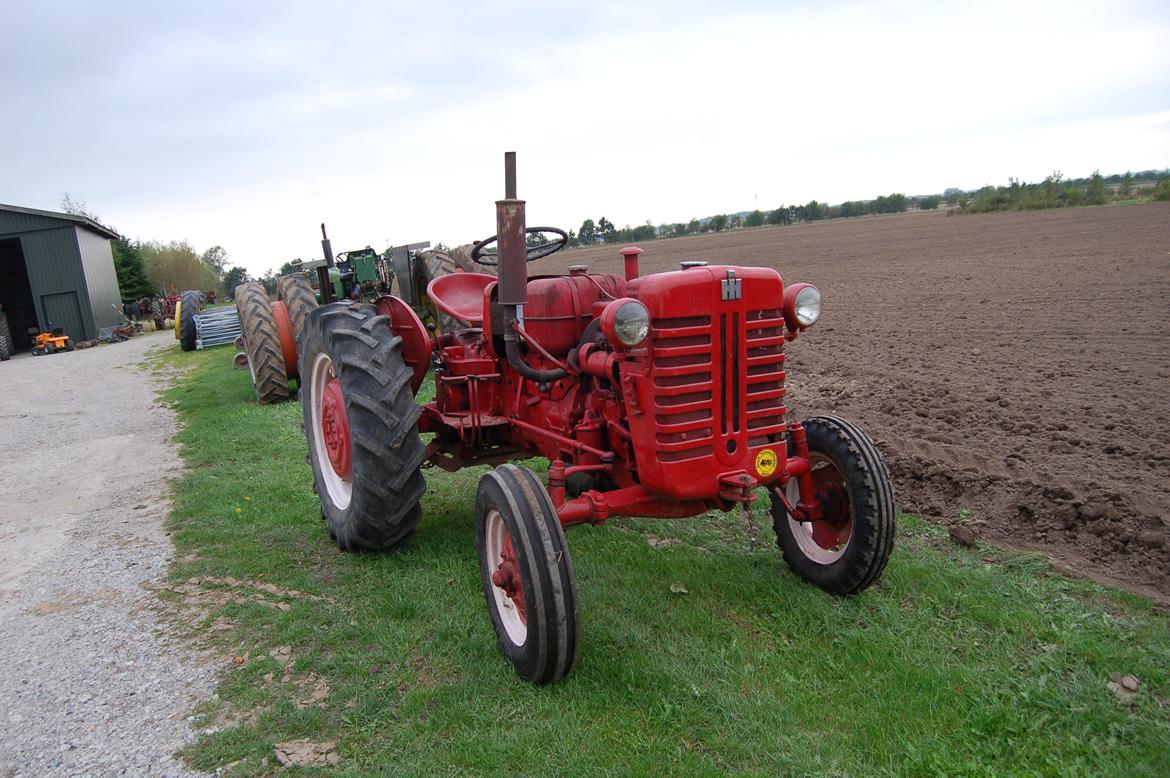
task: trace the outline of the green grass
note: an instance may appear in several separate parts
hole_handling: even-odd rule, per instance
[[[218,701],[202,708],[207,733],[184,756],[206,771],[236,761],[237,775],[273,772],[273,744],[300,738],[337,741],[340,774],[559,773],[831,775],[1170,775],[1170,703],[1170,623],[1145,600],[1056,575],[1039,558],[956,548],[940,530],[907,515],[900,518],[898,546],[881,583],[860,597],[839,600],[798,581],[783,565],[761,507],[751,528],[742,514],[712,514],[685,521],[613,520],[608,527],[569,530],[583,623],[580,663],[566,681],[537,689],[519,680],[497,650],[478,581],[472,506],[482,467],[452,475],[430,470],[423,523],[403,549],[389,554],[341,554],[331,542],[312,491],[297,403],[261,408],[253,399],[247,371],[234,371],[223,348],[183,355],[175,348],[157,362],[192,368],[166,396],[179,411],[181,451],[189,469],[174,485],[173,538],[178,550],[169,594],[177,618],[225,664]],[[1123,706],[1105,686],[1111,671],[1137,675],[1143,686],[1133,706]],[[297,706],[323,680],[329,692],[318,705]],[[293,653],[287,674],[268,652],[284,645]],[[318,597],[271,594],[251,584],[273,585]],[[678,542],[651,548],[648,534]],[[671,593],[676,581],[689,593]]]

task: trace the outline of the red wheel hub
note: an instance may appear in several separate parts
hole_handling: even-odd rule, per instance
[[[352,474],[352,458],[348,422],[340,381],[334,376],[330,376],[322,393],[321,408],[321,431],[330,464],[337,475],[347,480]]]
[[[491,578],[494,585],[502,589],[515,605],[522,623],[526,624],[526,609],[520,569],[510,535],[505,531],[504,543],[501,553],[501,562],[493,573]]]
[[[823,512],[823,519],[811,523],[812,537],[818,546],[827,550],[837,549],[846,544],[851,536],[853,525],[853,519],[849,494],[843,477],[838,469],[830,461],[814,462],[812,474],[815,488],[816,499],[820,502]]]

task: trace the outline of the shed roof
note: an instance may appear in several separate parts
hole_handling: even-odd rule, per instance
[[[107,238],[115,240],[121,237],[118,233],[85,216],[62,213],[9,205],[0,203],[0,211],[4,211],[67,221],[75,224]]]

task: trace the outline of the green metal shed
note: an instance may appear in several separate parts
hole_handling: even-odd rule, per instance
[[[29,348],[28,328],[60,327],[74,340],[97,338],[99,329],[120,324],[121,297],[114,265],[110,241],[119,237],[115,232],[86,217],[0,204],[0,304],[8,318],[15,348]]]

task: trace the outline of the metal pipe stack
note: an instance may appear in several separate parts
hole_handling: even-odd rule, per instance
[[[232,306],[226,306],[207,309],[195,315],[196,333],[196,348],[201,349],[231,343],[242,334],[242,327],[236,307]]]

